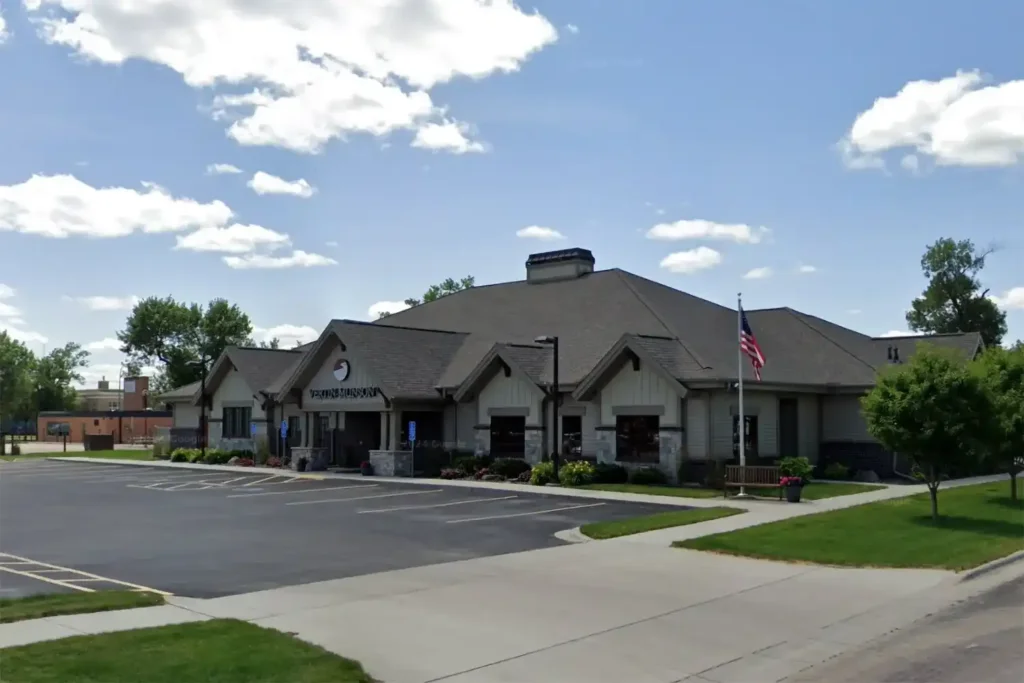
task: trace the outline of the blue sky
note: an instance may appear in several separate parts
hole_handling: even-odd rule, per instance
[[[419,295],[438,280],[472,274],[480,284],[522,278],[527,253],[569,246],[590,248],[600,267],[620,267],[728,305],[741,290],[747,307],[791,306],[876,335],[906,329],[903,313],[925,284],[918,263],[926,244],[946,235],[1000,246],[985,271],[985,284],[1009,311],[1010,339],[1024,338],[1024,279],[1019,270],[1024,238],[1024,72],[1018,32],[1024,21],[1024,5],[1007,2],[825,2],[536,0],[535,6],[492,0],[303,0],[276,12],[274,3],[161,0],[126,16],[114,0],[0,0],[6,35],[0,55],[0,324],[38,350],[73,339],[96,349],[89,379],[116,375],[119,355],[102,342],[121,328],[133,297],[168,295],[190,302],[223,296],[245,308],[261,331],[291,340],[317,333],[330,317],[369,318],[373,305]],[[233,165],[239,173],[210,173],[212,164]]]

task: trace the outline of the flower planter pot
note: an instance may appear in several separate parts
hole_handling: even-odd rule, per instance
[[[801,485],[791,485],[786,487],[786,498],[789,503],[798,503],[801,501],[802,487]]]

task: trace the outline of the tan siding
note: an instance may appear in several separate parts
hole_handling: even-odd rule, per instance
[[[601,419],[603,425],[615,425],[616,419],[613,409],[618,406],[664,406],[664,413],[660,420],[661,424],[668,426],[680,426],[679,395],[664,377],[659,373],[641,363],[639,370],[634,370],[632,364],[627,362],[600,392],[600,398],[602,410]]]
[[[490,424],[490,418],[489,409],[511,407],[526,408],[530,411],[526,421],[527,425],[538,425],[542,423],[540,391],[526,379],[521,377],[514,373],[507,378],[503,372],[497,372],[480,392],[478,399],[477,424]]]
[[[822,398],[822,441],[828,442],[835,441],[872,442],[874,440],[867,431],[867,426],[860,407],[860,396],[846,395],[826,396]]]
[[[311,382],[303,388],[303,409],[307,411],[339,411],[382,410],[384,406],[383,398],[369,399],[334,399],[326,401],[310,398],[309,389],[331,389],[340,387],[351,388],[366,388],[380,385],[363,364],[336,348],[318,370]],[[350,362],[350,373],[344,382],[339,382],[333,375],[334,365],[339,358],[347,358]]]
[[[707,394],[690,392],[684,402],[686,413],[685,421],[686,425],[686,444],[688,456],[695,459],[706,459],[709,451],[708,416],[709,416]]]

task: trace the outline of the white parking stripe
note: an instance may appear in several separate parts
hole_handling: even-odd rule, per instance
[[[590,508],[605,505],[605,503],[596,503],[592,504],[588,504],[568,506],[537,511],[511,514],[449,520],[446,523],[450,524],[511,518],[545,514],[576,509]]]
[[[6,572],[17,575],[26,577],[47,583],[63,587],[70,588],[84,592],[94,592],[94,589],[67,583],[62,581],[56,580],[26,572],[15,570],[4,566],[0,566],[0,571]]]
[[[305,489],[254,493],[244,493],[228,495],[226,498],[244,498],[261,496],[280,495],[290,495],[302,493],[318,492],[349,489],[374,488],[380,485],[377,484],[371,484],[367,485],[356,485],[332,487],[324,487]]]
[[[433,490],[404,492],[383,494],[371,496],[364,496],[349,498],[345,498],[327,499],[311,501],[294,501],[285,504],[290,506],[295,505],[304,505],[328,503],[345,502],[383,498],[396,497],[414,495],[421,495],[442,492],[446,489],[435,489]]]
[[[427,509],[434,508],[439,508],[476,503],[484,503],[515,499],[519,497],[515,495],[510,496],[491,498],[479,498],[436,504],[406,506],[378,509],[359,510],[357,514],[384,513],[398,511]]]
[[[275,474],[242,485],[242,487],[248,487],[266,483],[276,479],[283,479],[287,480],[276,484],[285,484],[299,481],[299,479],[295,477],[288,477],[285,475],[279,475]]]

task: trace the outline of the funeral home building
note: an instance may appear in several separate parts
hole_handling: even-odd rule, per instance
[[[737,373],[743,371],[746,453],[757,460],[800,454],[815,462],[838,460],[888,475],[893,459],[868,433],[858,402],[886,365],[906,361],[923,342],[953,348],[972,358],[982,347],[977,333],[877,339],[791,308],[748,310],[746,315],[767,361],[757,382],[749,365],[737,360],[737,311],[619,269],[596,270],[594,256],[584,248],[530,255],[523,280],[471,288],[372,322],[332,320],[316,341],[291,351],[229,347],[209,370],[205,389],[209,444],[248,448],[263,438],[273,453],[301,454],[326,466],[355,467],[370,459],[386,474],[407,468],[412,423],[417,447],[453,449],[535,461],[557,449],[566,457],[582,457],[632,466],[654,465],[674,478],[683,459],[693,462],[733,458],[739,440]],[[192,384],[161,397],[174,408],[176,428],[200,429],[201,389]]]

